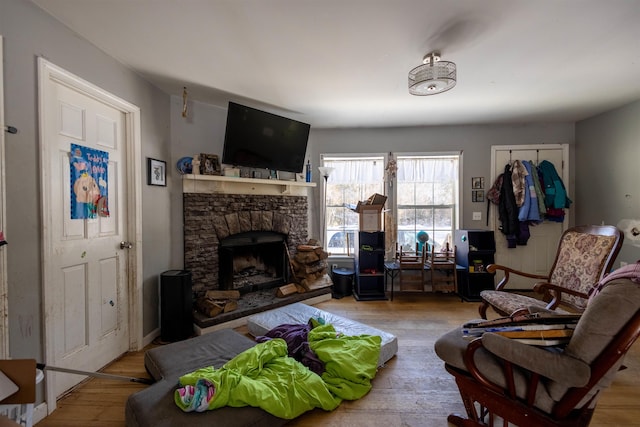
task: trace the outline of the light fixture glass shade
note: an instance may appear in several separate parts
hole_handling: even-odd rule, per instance
[[[334,169],[333,167],[324,167],[320,166],[322,167],[318,167],[318,169],[322,175],[327,180],[331,173]]]
[[[441,93],[451,89],[456,85],[456,64],[448,61],[440,61],[439,53],[429,53],[425,58],[423,64],[411,70],[408,76],[408,85],[410,94],[420,96],[431,95]]]

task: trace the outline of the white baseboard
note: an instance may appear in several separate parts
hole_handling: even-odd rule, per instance
[[[143,348],[150,344],[159,336],[160,336],[160,328],[156,328],[156,329],[144,337],[143,336],[143,341],[142,346]]]

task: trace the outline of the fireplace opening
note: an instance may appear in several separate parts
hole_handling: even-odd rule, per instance
[[[289,282],[288,260],[286,254],[286,235],[270,231],[252,231],[232,235],[220,241],[219,252],[219,289],[224,290],[237,290],[242,294],[277,287]]]

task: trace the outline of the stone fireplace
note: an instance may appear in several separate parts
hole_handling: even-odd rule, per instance
[[[294,247],[307,241],[307,197],[224,194],[202,194],[184,193],[183,198],[184,224],[184,246],[185,268],[192,273],[194,295],[199,296],[210,290],[225,289],[220,283],[220,247],[221,241],[233,242],[239,240],[248,233],[261,232],[271,232],[281,234],[287,247]]]
[[[194,298],[202,297],[208,290],[239,290],[241,294],[259,293],[259,289],[267,289],[290,283],[290,257],[298,246],[308,242],[308,191],[316,184],[271,180],[249,179],[216,176],[184,175],[183,180],[184,254],[184,269],[191,271]],[[237,318],[248,313],[230,312],[219,316]],[[262,311],[259,307],[251,307],[253,312]],[[306,298],[301,296],[296,296],[297,300]],[[280,305],[287,303],[283,298]],[[316,294],[311,293],[307,298]]]

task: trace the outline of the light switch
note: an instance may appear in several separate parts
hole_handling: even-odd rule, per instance
[[[478,221],[482,219],[482,212],[473,212],[473,216],[472,219]]]

